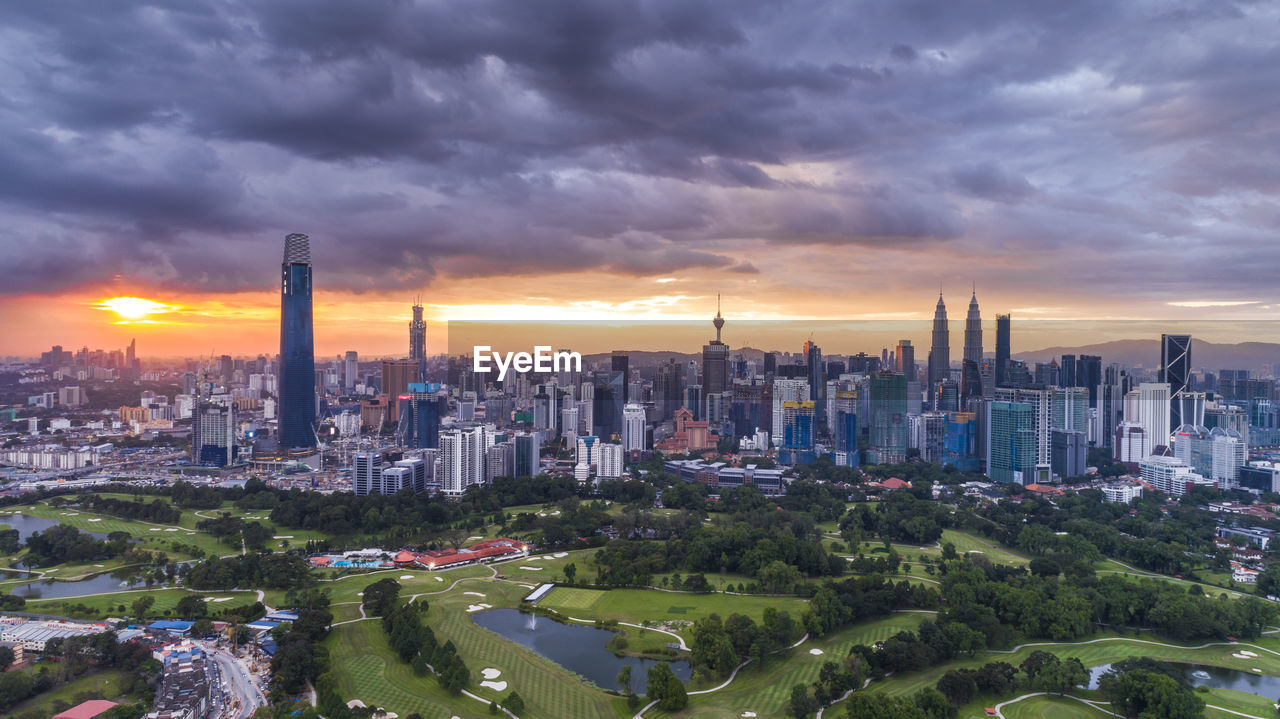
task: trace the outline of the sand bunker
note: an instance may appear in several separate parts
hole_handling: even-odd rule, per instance
[[[528,566],[520,566],[519,568],[524,570],[533,571],[540,571],[544,568],[540,567]]]
[[[824,654],[823,650],[817,648],[813,648],[809,650],[810,654],[815,656]]]
[[[743,712],[740,716],[744,719],[753,719],[757,716],[755,712]]]
[[[347,705],[350,708],[363,708],[367,706],[361,701],[357,699],[353,699],[348,702]]]
[[[442,577],[437,576],[437,577],[433,578],[438,582],[442,582],[444,581]]]
[[[501,675],[501,671],[494,668],[485,668],[481,670],[481,672],[485,679],[496,679]]]
[[[492,608],[490,604],[475,604],[469,605],[466,611],[469,613],[480,611],[487,609]]]
[[[508,685],[506,681],[482,681],[479,685],[490,688],[498,692],[505,691]]]
[[[163,530],[166,532],[175,532],[179,530],[176,528],[167,528]]]
[[[276,539],[290,539],[294,538],[294,535],[274,535],[273,538]]]
[[[149,532],[150,531],[154,532],[161,531],[161,528],[157,528],[159,527],[155,528],[150,528]]]
[[[415,577],[412,575],[401,575],[400,578],[402,580],[407,580],[412,579]]]
[[[568,556],[567,552],[559,552],[552,555],[556,558],[562,558]]]
[[[483,597],[487,596],[483,593],[482,593],[471,591],[465,591],[464,594],[474,596]]]
[[[471,540],[480,540],[484,538],[481,536],[471,536],[466,539]]]
[[[1249,657],[1257,657],[1258,655],[1252,651],[1244,650],[1240,650],[1239,654]]]
[[[86,521],[90,522],[98,522],[103,521],[99,518],[91,518]]]

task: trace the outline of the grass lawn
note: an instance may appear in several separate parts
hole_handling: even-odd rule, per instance
[[[1214,709],[1206,709],[1206,716],[1213,718],[1220,717],[1224,718],[1237,716],[1229,712],[1233,711],[1260,717],[1270,717],[1276,714],[1275,699],[1244,691],[1239,691],[1227,689],[1212,689],[1207,693],[1196,693],[1207,704],[1231,711],[1226,712]]]
[[[83,692],[94,692],[109,700],[120,700],[121,690],[120,683],[125,673],[118,670],[104,670],[90,672],[66,684],[31,698],[13,707],[6,716],[15,717],[28,713],[44,717],[52,716],[58,712],[53,705],[55,701],[65,702],[70,706],[76,705],[75,696]],[[32,671],[28,669],[20,671]]]
[[[60,509],[39,503],[8,508],[12,511],[29,516],[53,520],[82,531],[107,533],[124,532],[140,540],[140,548],[155,551],[163,551],[179,559],[191,556],[180,549],[174,549],[174,544],[194,546],[209,554],[220,555],[238,553],[239,548],[219,543],[212,535],[178,525],[152,524],[131,520],[121,519],[105,515],[87,513],[76,509]]]

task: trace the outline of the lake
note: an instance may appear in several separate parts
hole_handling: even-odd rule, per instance
[[[1211,688],[1221,688],[1247,692],[1266,697],[1280,696],[1280,677],[1212,666],[1180,663],[1170,663],[1183,670],[1183,676],[1194,686],[1207,686]],[[1111,668],[1110,663],[1089,668],[1090,676],[1088,689],[1097,689],[1100,677]]]
[[[61,581],[54,579],[43,580],[14,586],[9,593],[30,599],[37,598],[70,598],[88,595],[122,591],[146,586],[145,580],[129,570],[99,574],[79,581]]]
[[[639,695],[645,693],[648,669],[657,661],[629,656],[617,657],[605,645],[615,636],[615,632],[588,625],[563,624],[543,616],[522,613],[514,609],[497,609],[474,613],[471,618],[478,625],[529,648],[538,654],[587,679],[601,688],[622,691],[615,680],[623,665],[632,666],[632,691]],[[691,666],[686,660],[668,662],[677,678],[686,683],[692,676]],[[484,667],[476,666],[471,669],[476,672]],[[506,667],[498,666],[494,669],[505,671]]]
[[[0,524],[8,525],[12,529],[19,530],[19,541],[24,541],[32,534],[39,531],[43,531],[60,523],[58,521],[19,514],[0,514]],[[106,539],[107,532],[86,532],[97,539]]]

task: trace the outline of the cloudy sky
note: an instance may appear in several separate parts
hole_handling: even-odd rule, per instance
[[[1279,304],[1280,6],[1273,2],[1068,2],[905,0],[898,2],[598,2],[163,2],[144,4],[88,1],[0,3],[0,353],[27,353],[53,344],[116,346],[134,335],[155,351],[269,351],[277,342],[278,266],[284,233],[309,233],[316,263],[317,351],[402,352],[409,302],[420,293],[431,318],[707,317],[722,292],[727,314],[740,317],[929,318],[940,285],[958,319],[974,282],[988,320],[998,311],[1029,318],[1271,318]],[[99,307],[116,295],[148,298],[167,306],[140,323]]]

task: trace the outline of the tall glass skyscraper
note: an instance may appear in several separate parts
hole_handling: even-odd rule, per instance
[[[1159,370],[1159,382],[1169,383],[1171,400],[1170,413],[1170,428],[1176,431],[1184,422],[1181,405],[1181,399],[1188,392],[1191,366],[1191,335],[1161,334],[1161,364]]]
[[[279,443],[283,449],[313,448],[317,443],[314,425],[316,406],[312,304],[312,271],[308,236],[304,234],[288,234],[285,239],[282,272],[281,332],[279,382]]]

